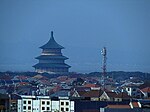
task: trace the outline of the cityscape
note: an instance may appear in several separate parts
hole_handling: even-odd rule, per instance
[[[0,46],[1,55],[0,60],[0,112],[150,112],[150,85],[149,50],[148,46],[150,33],[147,29],[150,28],[149,20],[150,16],[148,12],[150,11],[150,2],[146,0],[132,1],[122,0],[123,1],[115,0],[112,2],[111,0],[105,1],[102,0],[93,2],[93,1],[72,1],[67,0],[63,2],[46,1],[37,0],[21,1],[17,0],[11,1],[10,0],[6,1],[2,0],[0,3],[0,11],[2,14],[0,21],[2,24],[0,34],[1,37]],[[112,21],[117,21],[112,17],[119,18],[120,21],[124,21],[122,25],[116,22],[115,25],[108,23],[110,18],[105,15],[106,13],[110,16]],[[99,17],[104,17],[102,28],[97,26]],[[135,22],[136,20],[138,24],[130,24],[122,26],[125,23]],[[126,32],[126,39],[119,38]],[[110,30],[105,27],[114,27]],[[122,28],[126,29],[124,33],[121,29]],[[47,36],[46,37],[46,32],[51,35]],[[115,38],[111,38],[109,37],[119,36]],[[98,27],[102,31],[97,30]],[[119,15],[124,15],[123,18]],[[126,17],[129,17],[128,22]],[[99,35],[104,37],[99,38]],[[87,20],[82,21],[83,18]],[[52,24],[49,26],[46,24]],[[136,38],[131,36],[137,36]],[[86,26],[91,26],[90,28]]]

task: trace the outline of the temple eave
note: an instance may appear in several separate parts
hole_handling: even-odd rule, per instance
[[[46,56],[42,55],[34,58],[37,59],[61,59],[65,60],[70,59],[64,56],[57,56],[53,55],[55,56],[49,55],[44,55]]]
[[[37,68],[69,68],[72,67],[66,64],[45,64],[39,63],[35,65],[32,67]]]
[[[62,46],[56,46],[48,47],[44,45],[38,48],[45,49],[66,49]]]

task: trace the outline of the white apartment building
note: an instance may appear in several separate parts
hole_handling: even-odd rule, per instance
[[[60,97],[56,99],[52,99],[48,96],[28,96],[22,95],[22,97],[21,95],[22,99],[19,99],[18,102],[18,112],[74,112],[74,101],[72,101],[67,97]]]

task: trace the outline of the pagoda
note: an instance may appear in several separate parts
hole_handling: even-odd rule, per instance
[[[68,69],[71,67],[69,65],[65,64],[65,60],[68,59],[68,58],[62,55],[61,50],[65,48],[64,47],[58,44],[55,40],[53,36],[53,31],[51,31],[51,37],[49,41],[44,45],[40,47],[42,50],[42,51],[41,55],[35,58],[36,59],[40,60],[38,61],[40,62],[33,66],[35,68],[35,72],[40,73],[58,74],[66,74],[68,73]]]

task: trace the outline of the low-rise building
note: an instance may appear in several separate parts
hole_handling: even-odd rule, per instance
[[[142,94],[143,92],[144,98],[150,98],[150,87],[146,87],[146,88],[141,89]]]
[[[130,84],[124,87],[129,96],[132,96],[134,98],[141,98],[141,94],[142,95],[140,90],[139,90],[138,86],[133,84]]]
[[[100,101],[115,101],[119,102],[124,101],[129,101],[130,99],[130,97],[127,93],[123,92],[119,93],[107,91],[104,91],[102,95],[100,97]]]
[[[48,96],[21,96],[21,99],[18,100],[18,112],[58,112],[56,111],[63,112],[74,112],[74,101],[72,101],[67,97],[51,98]]]

